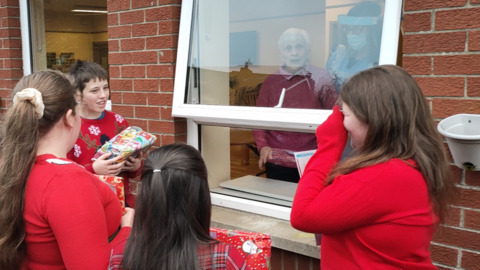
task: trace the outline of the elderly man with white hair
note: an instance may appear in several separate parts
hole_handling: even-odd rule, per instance
[[[262,85],[256,105],[260,107],[272,107],[318,109],[332,109],[338,97],[333,81],[326,70],[310,64],[310,40],[305,30],[294,28],[288,28],[280,37],[278,43],[281,58],[283,63],[277,71],[267,77]],[[255,141],[260,152],[259,168],[266,169],[267,178],[293,182],[298,182],[300,177],[297,170],[293,152],[317,149],[315,134],[311,134],[281,131],[254,130]]]

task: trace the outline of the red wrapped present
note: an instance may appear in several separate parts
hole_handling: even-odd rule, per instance
[[[109,185],[112,189],[112,190],[117,196],[120,202],[123,216],[126,212],[125,205],[124,188],[123,177],[104,175],[94,175],[97,177],[102,181]]]
[[[235,246],[245,259],[247,263],[247,269],[270,269],[271,245],[271,240],[270,235],[261,233],[249,232],[233,230],[229,230],[216,228],[210,228],[210,236],[216,240]]]

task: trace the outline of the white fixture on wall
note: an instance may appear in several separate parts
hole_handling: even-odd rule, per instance
[[[437,128],[440,133],[445,136],[456,166],[463,169],[476,171],[480,171],[480,115],[474,114],[458,114],[449,117],[443,120],[438,124]]]

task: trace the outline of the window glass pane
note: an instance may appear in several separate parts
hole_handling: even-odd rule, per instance
[[[47,69],[56,69],[67,73],[76,59],[94,61],[103,67],[108,70],[108,49],[107,0],[88,0],[84,1],[66,0],[34,0],[30,1],[31,9],[32,44],[33,52],[34,71]]]
[[[202,153],[209,171],[209,181],[212,192],[276,204],[286,206],[291,206],[299,178],[300,178],[294,155],[297,152],[316,149],[316,143],[315,134],[267,130],[255,130],[201,125],[201,145]],[[267,163],[260,166],[259,161],[262,147],[267,154]]]
[[[372,1],[348,0],[303,0],[297,1],[275,0],[197,0],[194,5],[194,14],[192,22],[192,39],[190,45],[187,103],[196,104],[319,109],[332,109],[344,81],[359,71],[378,65],[383,22],[384,0]]]

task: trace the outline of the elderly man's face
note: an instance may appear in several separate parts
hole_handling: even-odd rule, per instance
[[[283,49],[281,52],[282,58],[284,65],[293,70],[298,70],[306,64],[308,56],[308,52],[305,43],[302,39],[298,38],[294,40],[288,40],[285,44]]]

